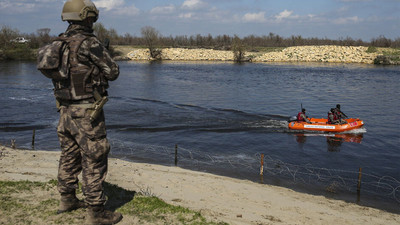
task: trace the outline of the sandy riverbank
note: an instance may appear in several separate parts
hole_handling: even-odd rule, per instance
[[[368,47],[360,46],[337,46],[325,45],[323,46],[295,46],[269,52],[245,52],[245,57],[253,62],[318,62],[341,63],[356,63],[373,64],[375,58],[384,51],[368,52]],[[227,51],[208,49],[195,49],[173,48],[163,48],[161,59],[165,60],[184,61],[234,61],[234,56],[232,51]],[[127,48],[120,48],[125,56],[131,60],[151,60],[151,59],[148,49],[131,49],[127,52]]]
[[[182,206],[201,211],[206,217],[231,224],[342,224],[380,224],[384,225],[395,224],[400,224],[400,215],[372,208],[360,206],[342,201],[329,199],[322,196],[317,196],[296,192],[289,189],[274,186],[258,184],[253,182],[187,170],[181,168],[129,162],[118,159],[110,159],[107,181],[128,190],[137,191],[144,189],[150,190],[153,194],[169,203]],[[15,150],[0,146],[0,180],[15,180],[48,181],[56,178],[58,164],[59,152],[37,151]],[[131,218],[127,217],[119,224],[130,224]]]

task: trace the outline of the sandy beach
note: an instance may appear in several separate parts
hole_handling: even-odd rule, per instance
[[[183,169],[182,168],[130,162],[118,159],[110,158],[107,182],[117,185],[125,189],[135,191],[145,190],[173,205],[178,205],[199,211],[206,217],[213,220],[226,222],[230,224],[343,224],[400,224],[400,215],[391,213],[377,209],[362,206],[338,200],[329,199],[323,196],[318,196],[296,192],[286,188],[260,184],[249,181],[236,179]],[[6,147],[0,146],[0,181],[14,181],[23,180],[47,182],[52,179],[56,179],[57,174],[58,162],[60,152],[16,150]],[[132,224],[135,219],[128,216],[120,224]]]

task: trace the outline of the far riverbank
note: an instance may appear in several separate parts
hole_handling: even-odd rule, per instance
[[[355,63],[372,64],[395,65],[400,65],[400,49],[390,48],[382,48],[359,46],[346,46],[322,45],[320,46],[296,46],[284,48],[283,47],[271,48],[261,48],[261,50],[244,52],[244,61],[253,62],[315,62],[338,63]],[[219,50],[198,48],[194,49],[180,48],[161,48],[161,60],[186,61],[235,61],[233,51],[227,50]],[[112,46],[114,54],[114,59],[119,61],[124,60],[154,60],[150,55],[148,49],[135,46],[119,45]],[[24,45],[18,46],[18,48],[9,50],[0,50],[0,61],[29,60],[35,61],[37,57],[37,49],[31,49]]]
[[[360,46],[341,46],[325,45],[323,46],[297,46],[285,48],[279,48],[269,52],[245,52],[244,56],[248,61],[255,62],[317,62],[340,63],[357,63],[372,64],[377,63],[376,59],[384,55],[398,55],[399,53],[397,49],[383,48],[374,48],[372,51],[371,48]],[[234,56],[232,51],[217,50],[209,49],[196,49],[174,48],[163,48],[161,58],[163,60],[186,61],[234,61]],[[122,57],[131,60],[152,60],[148,49],[138,48],[131,48],[124,46],[117,46],[115,50],[122,52]],[[383,64],[398,64],[398,61],[392,60],[393,62]],[[396,57],[391,57],[391,59],[395,59]]]

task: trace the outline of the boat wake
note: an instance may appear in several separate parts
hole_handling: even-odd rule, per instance
[[[121,120],[119,116],[112,117],[115,115],[121,114],[121,112],[111,112],[107,114],[111,116],[107,125],[107,129],[114,129],[119,131],[148,132],[182,132],[206,132],[223,133],[246,132],[264,132],[268,133],[277,132],[287,132],[287,116],[270,114],[261,114],[253,112],[248,112],[235,109],[225,108],[209,107],[187,104],[180,104],[148,99],[134,98],[122,99],[129,104],[124,104],[125,109],[123,109],[125,120]],[[136,120],[132,118],[140,118],[140,120]]]
[[[341,133],[344,134],[362,134],[367,133],[367,129],[364,127],[356,129],[343,132]]]

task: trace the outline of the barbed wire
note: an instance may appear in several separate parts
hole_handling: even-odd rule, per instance
[[[268,155],[264,155],[263,173],[265,177],[273,177],[290,180],[295,183],[302,183],[310,185],[318,185],[324,187],[326,191],[334,193],[345,191],[353,193],[357,191],[358,185],[361,185],[363,193],[367,193],[375,196],[379,196],[393,199],[400,204],[400,181],[393,177],[384,175],[382,176],[370,173],[362,172],[362,178],[359,183],[358,177],[361,171],[350,171],[338,169],[322,168],[316,167],[311,164],[299,165],[288,163],[272,157]],[[202,151],[184,148],[180,147],[177,155],[180,165],[189,165],[193,168],[201,166],[203,168],[221,168],[245,172],[256,175],[260,174],[261,158],[261,153],[250,155],[241,154],[237,155],[224,155],[212,154]],[[169,147],[154,145],[135,143],[125,143],[121,141],[111,140],[112,150],[112,154],[130,155],[134,158],[148,158],[152,155],[156,158],[162,158],[164,162],[174,162],[174,146]]]

